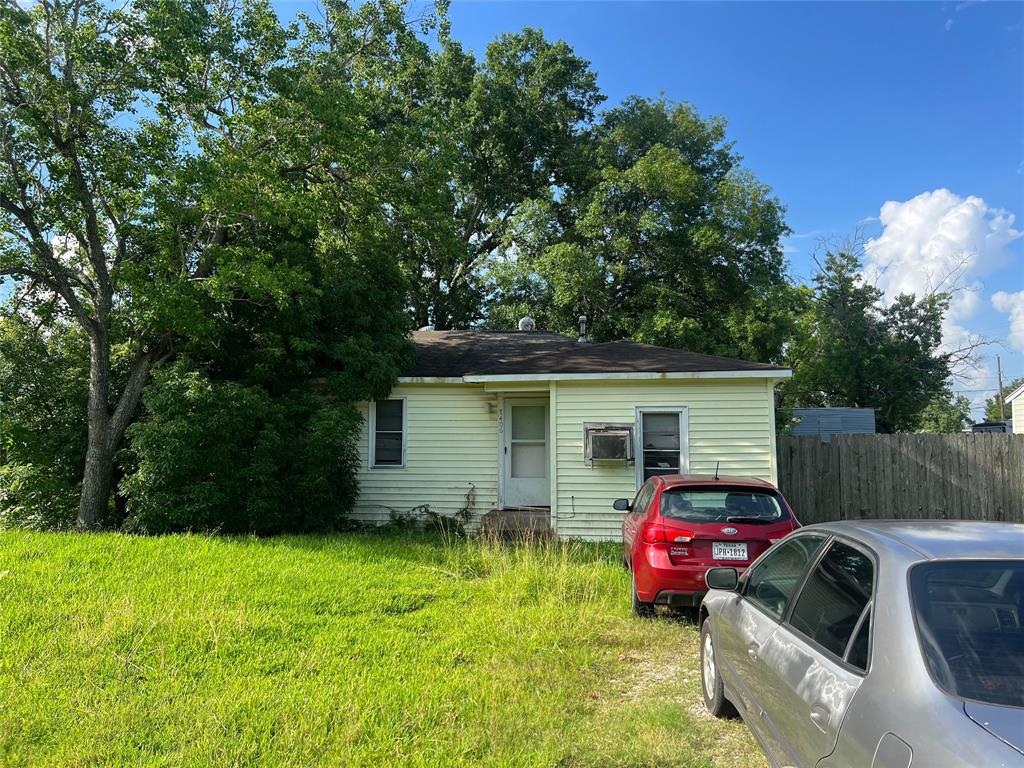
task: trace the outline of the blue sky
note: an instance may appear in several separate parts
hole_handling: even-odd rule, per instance
[[[906,3],[511,2],[456,0],[450,10],[454,36],[479,53],[496,35],[529,25],[543,28],[549,37],[564,39],[593,64],[609,107],[630,94],[692,102],[702,113],[723,115],[747,167],[773,188],[785,204],[793,234],[785,243],[794,279],[807,280],[814,270],[810,256],[819,238],[848,235],[860,226],[869,242],[869,268],[886,290],[924,290],[955,268],[961,286],[946,328],[950,345],[974,333],[998,340],[987,348],[980,368],[957,386],[979,403],[995,389],[995,353],[1002,356],[1005,379],[1024,375],[1024,179],[1024,4],[991,2]],[[313,7],[309,1],[284,0],[276,5],[283,18]]]
[[[1024,376],[1024,240],[1016,235],[1024,223],[1024,3],[906,3],[456,2],[450,8],[454,36],[480,52],[495,35],[527,25],[542,27],[549,37],[563,38],[592,63],[610,105],[631,94],[692,102],[702,113],[723,115],[746,165],[784,201],[794,235],[786,241],[793,277],[804,281],[814,272],[810,255],[820,236],[847,236],[859,226],[870,239],[872,271],[888,290],[922,290],[958,266],[961,286],[948,327],[950,344],[970,332],[1001,339],[986,351],[981,369],[957,387],[981,402],[995,387],[994,354],[1002,356],[1005,377]]]

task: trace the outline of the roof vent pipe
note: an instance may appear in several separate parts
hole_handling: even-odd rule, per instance
[[[524,332],[531,332],[536,330],[536,322],[532,317],[526,316],[519,320],[518,325],[518,330]]]
[[[578,343],[584,343],[587,341],[586,334],[586,328],[587,320],[586,315],[580,315],[578,319],[579,325],[579,332]]]

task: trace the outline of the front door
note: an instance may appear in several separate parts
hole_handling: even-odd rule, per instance
[[[548,404],[546,400],[506,399],[504,412],[503,479],[503,504],[507,507],[532,506],[550,506]]]

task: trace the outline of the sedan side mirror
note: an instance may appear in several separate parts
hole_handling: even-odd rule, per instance
[[[737,569],[732,567],[717,567],[709,569],[706,573],[705,580],[709,589],[715,589],[729,591],[735,591],[739,583],[739,578]]]
[[[616,499],[613,503],[613,509],[620,511],[626,512],[631,511],[632,506],[629,499],[622,498]]]

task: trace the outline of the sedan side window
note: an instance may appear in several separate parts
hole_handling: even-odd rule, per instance
[[[813,558],[824,542],[824,536],[805,535],[789,539],[768,555],[751,570],[743,594],[751,601],[778,618],[782,617],[788,600],[796,588],[808,564]]]
[[[854,634],[871,599],[874,583],[874,565],[867,555],[841,542],[835,542],[813,570],[797,599],[790,620],[792,627],[838,658],[844,658],[849,646],[852,652],[853,664],[866,666],[868,632],[867,617],[856,640],[851,647]]]

